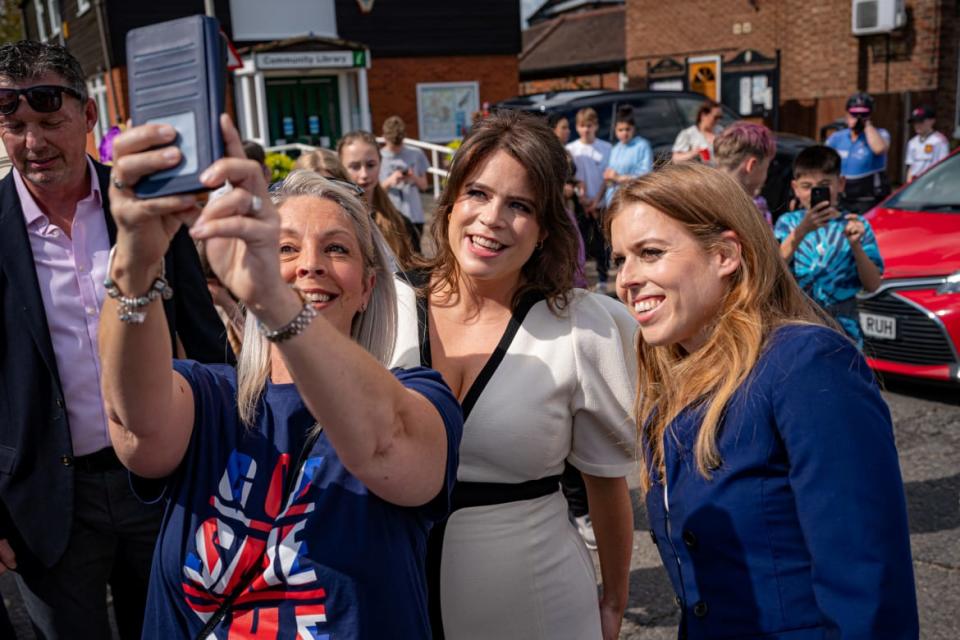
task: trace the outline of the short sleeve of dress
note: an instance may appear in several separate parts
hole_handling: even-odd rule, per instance
[[[577,386],[572,403],[573,427],[571,452],[568,460],[583,473],[603,477],[624,477],[635,471],[637,460],[637,434],[633,408],[635,400],[636,378],[635,340],[638,329],[637,323],[621,303],[609,297],[585,292],[576,292],[571,304],[572,328],[576,365]]]
[[[684,129],[679,132],[675,140],[672,150],[674,152],[687,152],[692,150],[692,141],[690,128]]]
[[[419,393],[432,403],[442,419],[445,427],[447,443],[446,469],[443,487],[436,497],[418,509],[426,519],[437,521],[447,516],[450,511],[450,496],[456,480],[459,461],[459,450],[463,432],[463,417],[460,405],[438,372],[424,367],[417,367],[410,369],[394,369],[393,373],[404,386]]]

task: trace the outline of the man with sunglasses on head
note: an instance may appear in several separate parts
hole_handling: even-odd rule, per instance
[[[110,170],[86,156],[87,137],[98,119],[95,104],[87,95],[82,70],[76,59],[63,47],[27,41],[0,45],[0,135],[14,169],[0,183],[0,574],[13,570],[33,624],[45,638],[110,638],[106,605],[106,586],[112,572],[122,568],[123,588],[113,587],[115,611],[123,640],[139,636],[152,552],[161,516],[160,504],[144,504],[131,490],[130,479],[112,450],[100,392],[97,335],[109,249],[117,232],[107,203]],[[175,237],[165,261],[166,277],[176,294],[164,304],[175,353],[206,362],[222,362],[231,357],[205,285],[195,248],[184,229]]]

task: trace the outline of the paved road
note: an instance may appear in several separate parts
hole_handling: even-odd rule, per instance
[[[960,636],[960,520],[960,388],[937,389],[911,384],[888,382],[884,395],[892,412],[907,498],[921,625],[921,638],[928,640],[957,640]],[[645,511],[635,492],[635,546],[631,576],[631,598],[620,640],[666,640],[675,638],[679,615],[669,583],[647,531]]]

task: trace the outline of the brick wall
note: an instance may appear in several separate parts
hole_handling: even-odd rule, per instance
[[[495,102],[516,95],[518,86],[518,58],[514,55],[498,56],[463,56],[395,58],[374,58],[368,74],[368,82],[372,122],[375,133],[379,134],[383,121],[391,115],[399,115],[406,123],[408,137],[418,138],[416,87],[418,83],[475,81],[479,83],[480,102]]]
[[[671,56],[681,61],[687,56],[718,53],[728,57],[748,47],[772,57],[778,48],[782,53],[781,98],[785,100],[847,95],[858,88],[878,94],[935,89],[946,49],[956,46],[956,38],[944,38],[944,34],[955,33],[956,13],[950,0],[907,0],[908,28],[889,37],[889,57],[887,35],[856,37],[851,34],[851,0],[680,0],[666,4],[660,0],[627,0],[626,18],[628,75],[633,79],[645,76],[647,63]]]
[[[820,127],[842,116],[847,96],[858,90],[868,91],[877,99],[876,123],[890,130],[893,138],[889,165],[892,179],[899,180],[899,163],[904,140],[912,133],[906,121],[908,107],[923,101],[936,101],[939,127],[952,134],[956,106],[958,38],[960,34],[956,4],[953,0],[906,0],[908,26],[892,34],[858,37],[851,34],[851,0],[679,0],[665,4],[662,0],[627,0],[626,15],[627,70],[630,86],[646,86],[647,65],[669,56],[682,63],[689,56],[717,54],[728,60],[743,49],[755,49],[768,56],[781,52],[780,95],[780,129],[817,138]]]
[[[519,86],[519,94],[545,93],[550,91],[572,89],[599,89],[620,90],[620,73],[614,72],[602,74],[594,74],[582,76],[570,76],[562,78],[558,78],[521,82]]]

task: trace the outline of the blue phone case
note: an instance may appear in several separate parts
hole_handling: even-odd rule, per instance
[[[226,71],[224,44],[217,19],[196,15],[131,30],[127,35],[126,42],[131,119],[134,125],[165,123],[174,126],[179,134],[176,143],[184,157],[176,167],[144,177],[133,188],[138,196],[147,198],[204,190],[198,176],[215,161],[223,156],[223,141],[218,117],[223,112]]]

